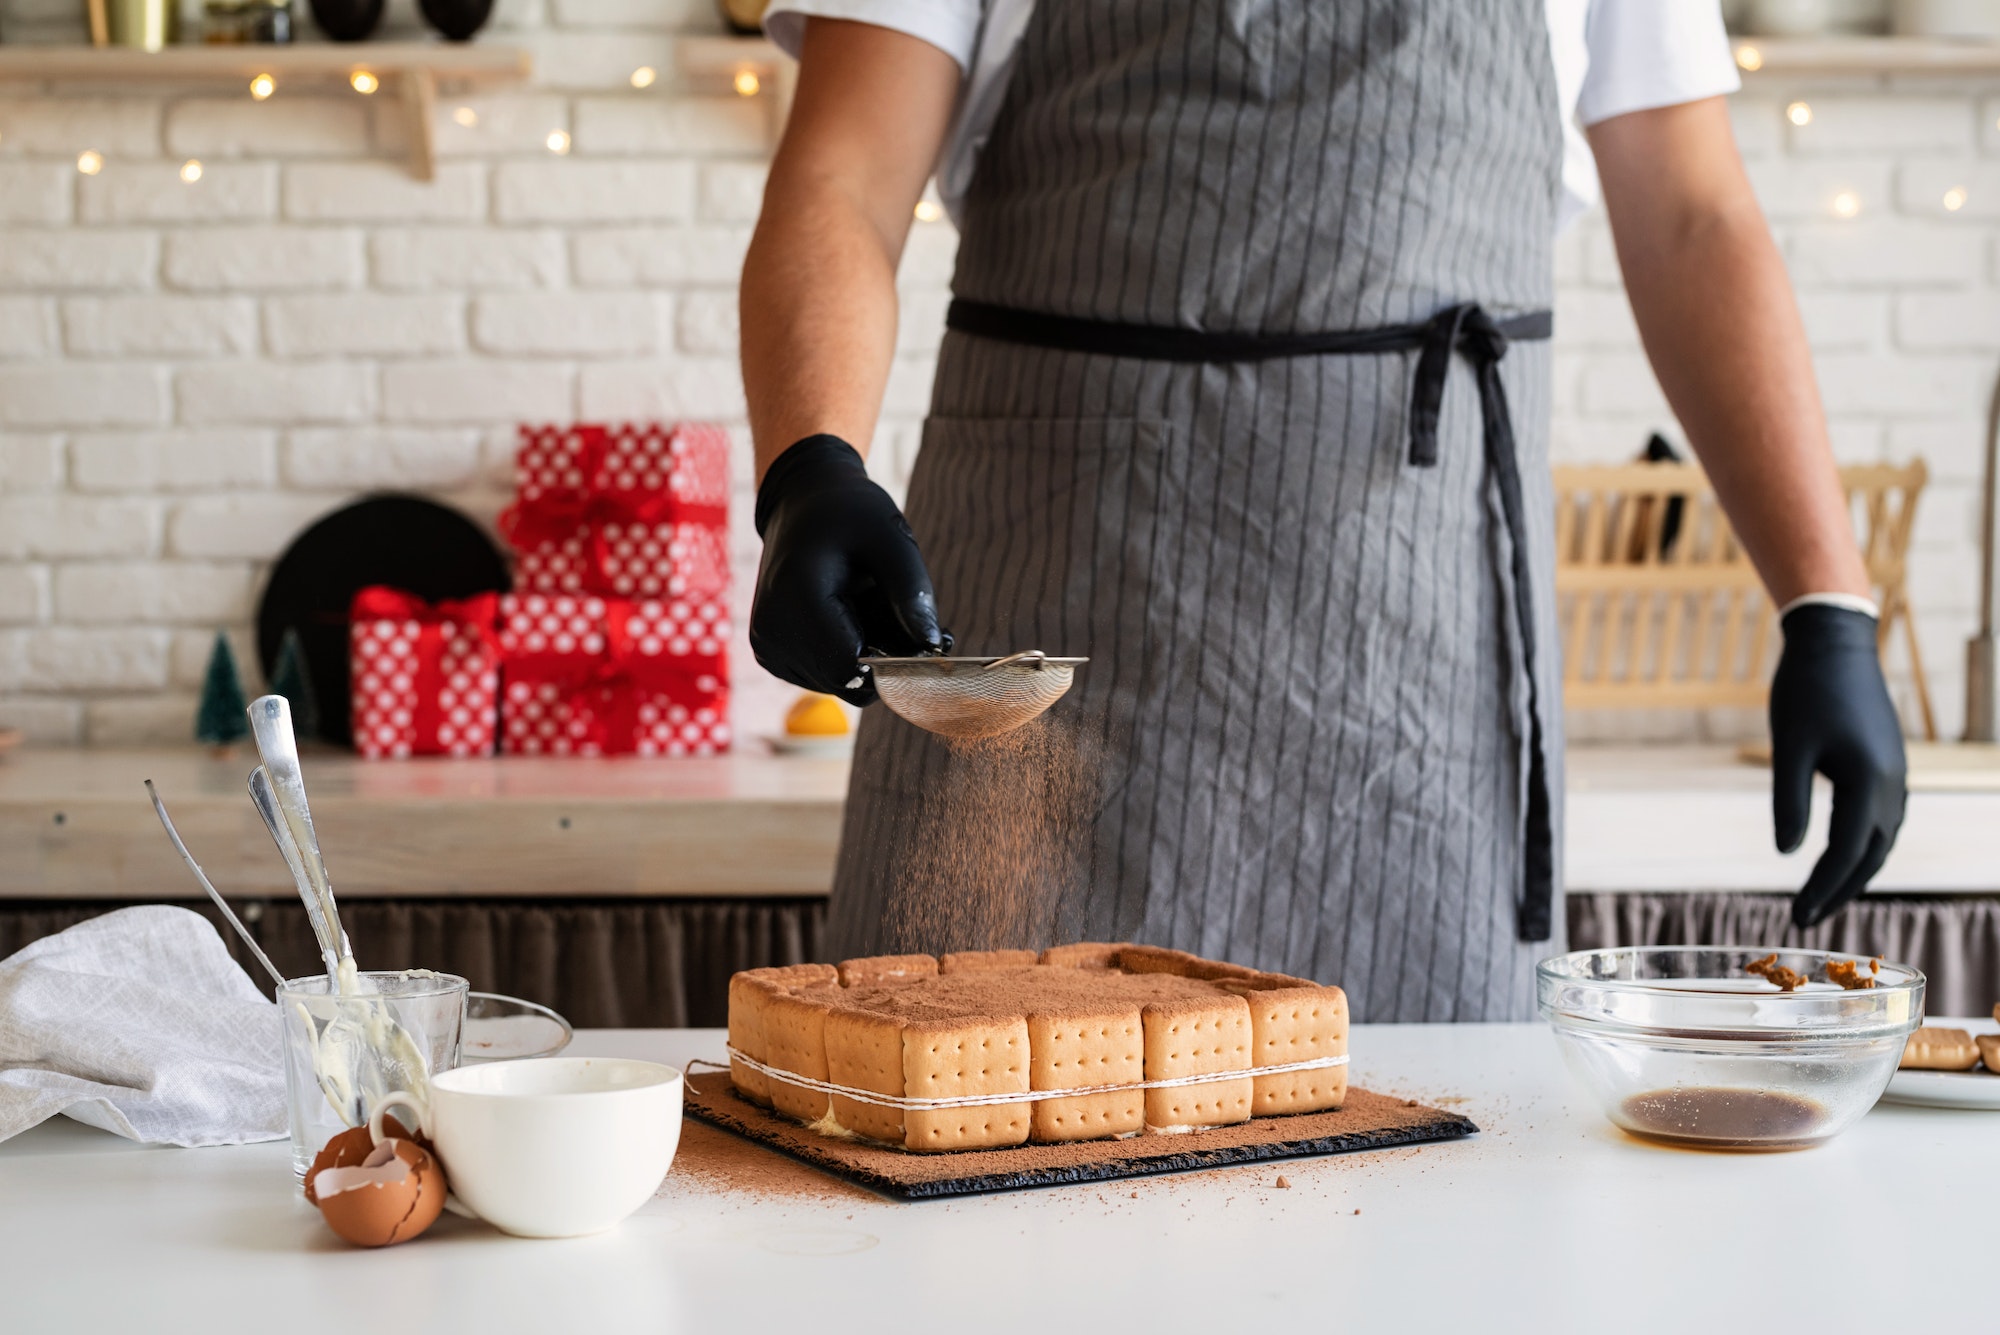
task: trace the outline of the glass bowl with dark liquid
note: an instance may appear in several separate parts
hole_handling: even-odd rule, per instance
[[[1918,969],[1884,962],[1870,987],[1849,990],[1828,979],[1826,966],[1834,961],[1855,964],[1869,976],[1868,958],[1829,952],[1728,947],[1635,947],[1578,952],[1545,960],[1537,968],[1538,1001],[1568,1065],[1616,1125],[1640,1138],[1687,1147],[1744,1151],[1803,1148],[1836,1136],[1874,1105],[1898,1066],[1907,1037],[1920,1023],[1926,978]],[[1775,953],[1777,964],[1805,977],[1790,993],[1744,968]]]

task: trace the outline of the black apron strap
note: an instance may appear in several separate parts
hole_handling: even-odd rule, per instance
[[[1056,315],[956,299],[948,307],[947,328],[971,335],[1056,350],[1186,363],[1229,363],[1314,355],[1359,355],[1418,350],[1410,420],[1409,464],[1429,468],[1439,462],[1438,425],[1452,355],[1464,355],[1475,370],[1481,403],[1486,464],[1499,496],[1510,549],[1510,570],[1528,702],[1529,764],[1522,897],[1517,916],[1517,935],[1525,942],[1551,938],[1553,903],[1553,804],[1535,667],[1537,642],[1524,508],[1512,421],[1498,367],[1510,341],[1548,339],[1553,335],[1553,313],[1543,310],[1496,320],[1476,303],[1445,308],[1426,321],[1361,330],[1269,335],[1127,324]]]

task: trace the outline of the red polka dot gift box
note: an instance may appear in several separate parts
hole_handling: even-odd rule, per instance
[[[366,758],[397,758],[418,755],[482,756],[494,753],[498,729],[500,649],[496,629],[500,596],[491,593],[434,604],[397,589],[373,585],[356,593],[350,608],[351,719],[356,750]]]
[[[726,647],[730,634],[726,601],[715,596],[646,600],[527,593],[501,596],[499,637],[504,663],[501,746],[507,754],[683,756],[717,754],[729,747]]]
[[[500,517],[500,529],[515,551],[517,592],[654,600],[724,595],[729,583],[728,540],[729,440],[721,428],[699,424],[629,423],[613,425],[523,426],[516,456],[516,500]]]

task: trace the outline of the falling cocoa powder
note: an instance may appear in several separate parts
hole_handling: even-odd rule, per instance
[[[907,853],[895,871],[884,922],[890,950],[936,952],[1045,946],[1080,934],[1073,919],[1082,906],[1073,892],[1087,865],[1087,845],[1097,793],[1097,751],[1086,730],[1063,717],[1045,715],[1009,733],[989,739],[947,742],[941,771],[898,819],[909,823],[898,844]]]

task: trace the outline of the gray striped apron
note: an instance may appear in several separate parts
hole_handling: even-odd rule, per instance
[[[1026,945],[1080,938],[1143,940],[1343,985],[1363,1021],[1528,1019],[1535,959],[1560,949],[1560,722],[1546,444],[1551,372],[1545,318],[1562,145],[1543,0],[1071,0],[1038,5],[966,201],[952,313],[907,509],[962,653],[1038,648],[1092,658],[1039,737],[1003,756],[957,752],[881,710],[869,710],[859,737],[829,926],[837,954]],[[1091,766],[1081,796],[1049,790],[1034,769],[1075,745]],[[1078,819],[1036,834],[1035,820],[1067,801]],[[997,887],[989,865],[1012,859],[1028,884]]]

